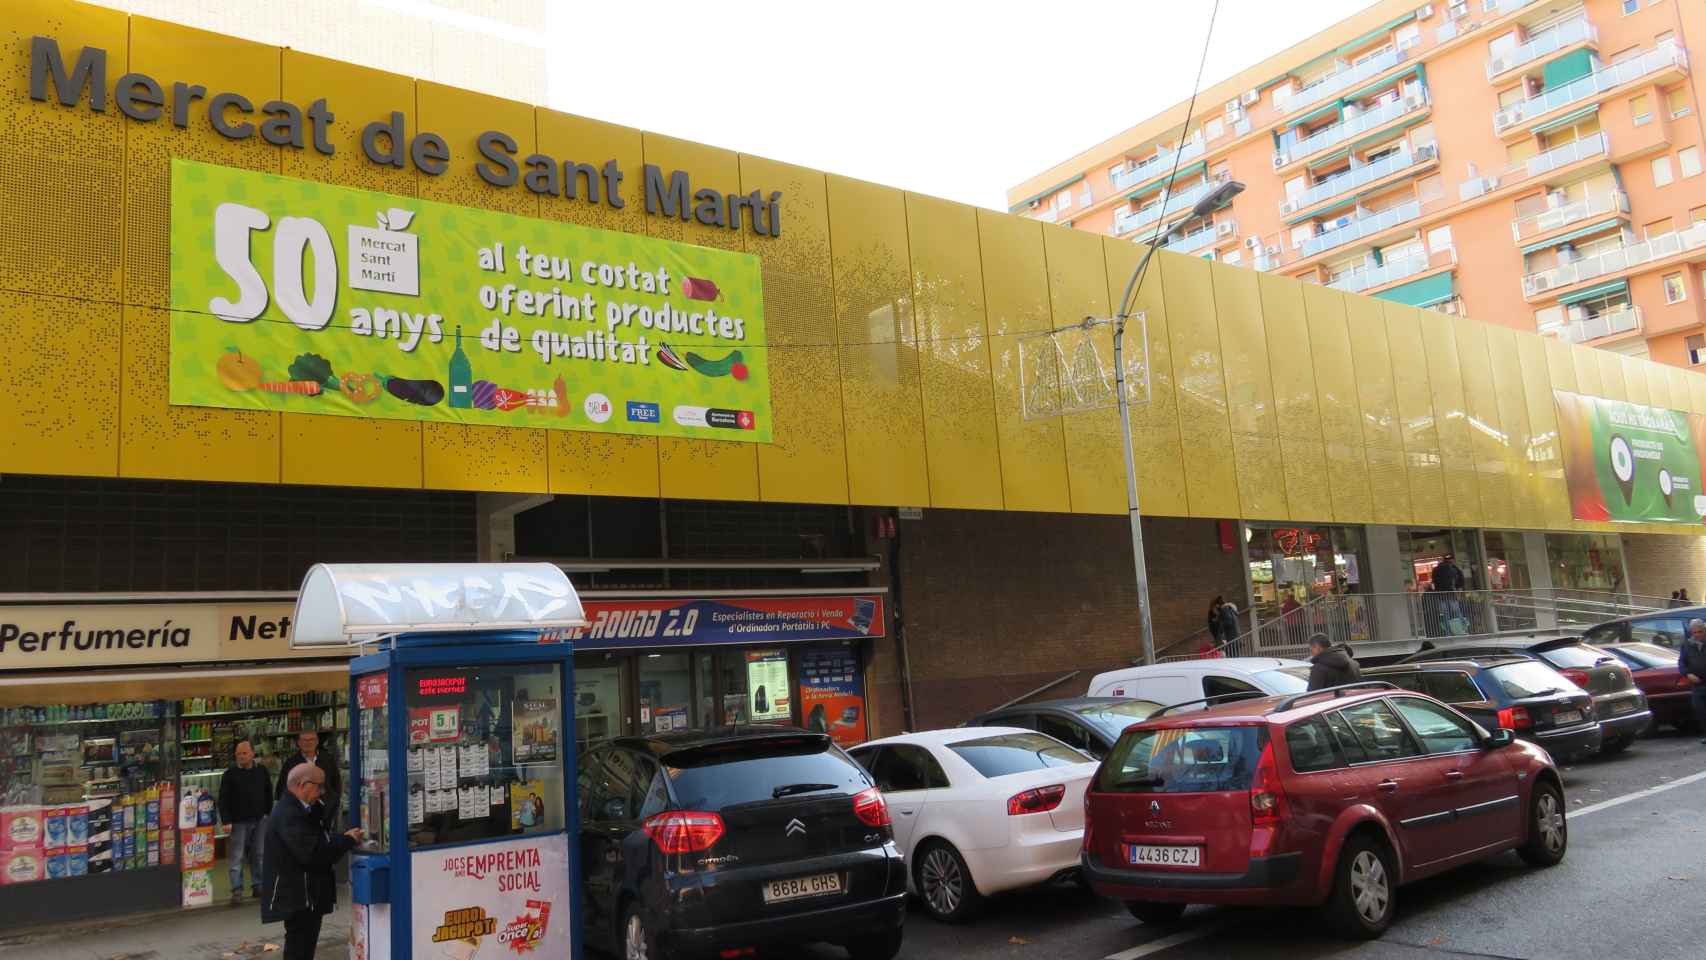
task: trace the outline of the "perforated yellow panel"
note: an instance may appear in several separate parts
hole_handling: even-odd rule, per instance
[[[111,476],[118,473],[119,394],[106,386],[119,381],[121,308],[113,304],[0,291],[0,326],[8,343],[29,348],[9,355],[0,370],[0,462],[7,472],[24,473]]]
[[[923,346],[922,391],[931,506],[968,509],[1001,509],[1000,465],[977,230],[977,210],[969,206],[909,193],[906,205],[917,326]]]
[[[1521,365],[1525,405],[1530,432],[1529,456],[1535,468],[1541,525],[1554,529],[1568,529],[1571,510],[1564,477],[1552,377],[1548,366],[1547,345],[1558,341],[1521,332],[1516,335],[1517,353]]]
[[[1385,315],[1392,382],[1397,403],[1396,414],[1402,437],[1403,463],[1409,486],[1410,511],[1406,519],[1415,522],[1441,522],[1448,516],[1439,435],[1432,392],[1428,377],[1430,367],[1424,348],[1418,313],[1415,309],[1377,300],[1373,305]],[[1374,451],[1370,448],[1371,471],[1375,466]]]
[[[29,96],[30,37],[40,35],[57,39],[68,71],[85,45],[106,50],[108,84],[128,72],[127,21],[122,12],[67,4],[57,0],[19,0],[8,2],[0,23],[0,39],[5,40],[5,90],[0,95],[0,245],[0,290],[32,292],[114,305],[121,299],[121,214],[115,215],[113,198],[124,195],[126,119],[109,102],[106,114],[93,113],[85,102],[73,107],[61,107],[53,89],[48,104],[33,102]],[[66,304],[61,310],[81,310]]]
[[[1117,405],[1067,414],[1061,418],[1066,451],[1070,500],[1075,513],[1119,513],[1127,506],[1124,459]],[[1050,308],[1055,328],[1082,322],[1085,317],[1108,318],[1111,314],[1107,272],[1100,235],[1053,225],[1043,226],[1044,257],[1048,267]],[[1112,326],[1097,326],[1088,333],[1111,378],[1114,372]],[[1135,335],[1128,331],[1128,343],[1134,342]],[[1113,296],[1123,293],[1123,283]]]
[[[831,174],[828,179],[829,219],[831,223],[843,404],[848,433],[847,451],[850,499],[856,504],[924,505],[929,497],[919,359],[909,271],[904,197],[900,191]]]
[[[1267,348],[1267,362],[1272,374],[1274,422],[1279,435],[1287,506],[1292,519],[1326,520],[1333,517],[1332,497],[1310,346],[1310,329],[1304,301],[1304,283],[1264,272],[1258,276]]]
[[[1020,354],[1027,336],[1050,329],[1052,321],[1040,223],[981,210],[977,212],[982,264],[1004,502],[1008,510],[1067,512],[1070,508],[1062,421],[1058,417],[1024,420],[1021,390]]]
[[[1158,264],[1152,261],[1148,275],[1135,291],[1131,313],[1144,315],[1147,328],[1150,388],[1148,402],[1136,405],[1130,410],[1135,471],[1137,475],[1141,510],[1146,515],[1187,516],[1189,511],[1180,432],[1177,384],[1174,377],[1168,313]],[[1140,245],[1112,239],[1103,239],[1109,292],[1116,298],[1121,297],[1145,249]],[[1138,324],[1128,327],[1128,348],[1136,350]]]
[[[659,495],[658,442],[655,438],[568,431],[547,431],[549,487],[553,493],[650,497]],[[539,108],[535,120],[539,153],[556,160],[600,165],[613,157],[630,177],[638,177],[642,162],[641,134],[637,130]],[[573,223],[604,229],[644,233],[643,193],[636,182],[626,182],[624,194],[630,201],[619,211],[606,203],[561,197],[541,198],[538,213],[542,219]]]
[[[1238,482],[1232,451],[1233,439],[1228,414],[1218,324],[1206,321],[1216,315],[1215,292],[1208,261],[1159,252],[1149,268],[1163,283],[1168,307],[1170,346],[1177,392],[1189,508],[1191,516],[1221,518],[1241,516]]]
[[[757,451],[751,444],[716,441],[659,438],[660,488],[663,496],[696,499],[758,500],[759,494]],[[741,174],[736,153],[648,132],[641,137],[645,163],[658,166],[666,178],[676,169],[689,171],[694,190],[708,188],[727,193],[741,189]],[[734,231],[661,216],[643,218],[650,235],[688,243],[731,250],[743,250],[741,235]],[[637,204],[643,201],[643,189],[631,194]],[[639,170],[629,176],[640,177]],[[635,186],[643,188],[643,179]]]
[[[1535,448],[1526,403],[1526,388],[1516,330],[1488,325],[1485,332],[1503,437],[1499,445],[1510,492],[1510,514],[1506,523],[1525,529],[1537,529],[1547,525],[1538,463],[1529,453]]]
[[[1464,421],[1480,500],[1482,524],[1492,527],[1510,528],[1516,526],[1511,499],[1512,490],[1509,466],[1505,458],[1506,433],[1500,411],[1484,325],[1462,317],[1451,317],[1425,310],[1426,322],[1448,326],[1455,337],[1459,368],[1463,381],[1465,413]]]
[[[383,118],[395,110],[413,114],[414,80],[285,49],[282,56],[283,100],[305,106],[338,90],[328,137],[335,151],[330,157],[313,150],[281,150],[284,175],[409,196],[416,195],[415,172],[369,163],[361,150],[360,132],[369,120]],[[362,486],[418,488],[424,484],[422,425],[414,422],[281,413],[281,479],[286,483],[348,485],[358,476]],[[338,450],[331,469],[324,453]]]
[[[492,188],[475,171],[478,136],[489,130],[503,131],[516,139],[522,158],[536,150],[532,107],[424,81],[417,83],[414,129],[435,131],[446,139],[451,157],[449,169],[440,176],[419,176],[418,194],[425,199],[502,211],[530,217],[538,216],[538,197],[518,184],[506,189]],[[425,485],[430,488],[511,492],[545,492],[549,487],[545,430],[426,422],[422,425]],[[469,351],[476,379],[480,369],[480,350]],[[478,331],[463,329],[464,343]]]
[[[1450,523],[1462,526],[1479,526],[1484,519],[1468,412],[1466,408],[1462,370],[1450,318],[1398,304],[1389,304],[1386,309],[1389,318],[1402,315],[1401,324],[1419,323],[1426,362],[1426,374],[1431,391],[1433,415],[1443,472],[1444,489]]]
[[[745,249],[762,257],[767,335],[770,345],[772,415],[775,421],[774,442],[758,450],[759,491],[767,501],[841,503],[848,502],[845,423],[842,414],[826,179],[822,172],[748,156],[740,157],[742,189],[783,192],[782,236],[773,239],[747,235]]]
[[[1356,366],[1346,319],[1345,294],[1318,284],[1303,284],[1312,362],[1329,483],[1333,500],[1332,519],[1342,523],[1372,522],[1376,517],[1369,485],[1368,466],[1364,448],[1363,421]]]
[[[1412,518],[1410,480],[1405,465],[1405,436],[1401,426],[1390,348],[1389,329],[1378,301],[1347,296],[1344,300],[1360,410],[1362,415],[1361,425],[1374,517],[1381,523],[1406,523]]]

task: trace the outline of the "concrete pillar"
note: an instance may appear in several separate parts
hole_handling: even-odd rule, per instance
[[[1402,640],[1412,638],[1415,634],[1411,627],[1406,589],[1406,566],[1399,546],[1397,528],[1391,525],[1366,525],[1365,530],[1368,547],[1369,577],[1375,596],[1375,606],[1379,629],[1374,639],[1378,641]]]
[[[1523,537],[1525,552],[1535,607],[1536,630],[1556,630],[1558,625],[1556,607],[1552,592],[1553,582],[1545,535],[1540,532],[1524,532]]]
[[[553,496],[546,494],[494,494],[482,493],[477,495],[477,533],[480,562],[504,562],[515,556],[515,516],[521,512],[552,501]]]

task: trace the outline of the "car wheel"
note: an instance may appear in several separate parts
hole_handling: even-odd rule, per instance
[[[977,891],[971,874],[964,860],[952,846],[943,842],[934,842],[923,848],[919,855],[915,882],[926,909],[937,920],[956,923],[971,919],[983,900]]]
[[[1127,901],[1125,905],[1128,911],[1134,918],[1147,925],[1162,925],[1178,922],[1186,909],[1186,904],[1178,903],[1143,901]]]
[[[656,934],[651,928],[636,905],[631,904],[627,909],[624,918],[622,932],[622,960],[662,960],[664,955],[658,946]]]
[[[853,939],[845,945],[851,960],[892,960],[898,953],[902,944],[903,932],[900,927],[888,932]]]
[[[1396,876],[1385,846],[1366,837],[1356,837],[1346,843],[1336,868],[1334,886],[1326,907],[1327,920],[1341,935],[1354,939],[1372,939],[1380,936],[1390,924],[1394,915]]]
[[[1564,859],[1568,843],[1568,829],[1565,804],[1557,786],[1547,783],[1538,783],[1533,787],[1529,815],[1529,833],[1527,841],[1517,851],[1527,864],[1537,867],[1550,867]]]
[[[1605,741],[1601,746],[1601,755],[1614,755],[1622,752],[1632,745],[1635,740],[1635,736],[1624,736]]]

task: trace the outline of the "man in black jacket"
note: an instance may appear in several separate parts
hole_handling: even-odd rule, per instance
[[[1355,682],[1361,679],[1360,668],[1350,653],[1348,645],[1333,646],[1326,634],[1316,633],[1309,638],[1311,668],[1307,689],[1316,690]]]
[[[1691,704],[1696,722],[1696,731],[1706,735],[1706,620],[1692,619],[1689,623],[1689,637],[1682,642],[1678,665],[1679,672],[1692,684]],[[1701,743],[1706,743],[1704,736]]]
[[[235,763],[224,772],[221,780],[218,803],[221,820],[231,828],[226,847],[231,884],[231,902],[233,906],[241,903],[243,891],[243,867],[247,861],[253,895],[259,898],[261,877],[260,866],[264,821],[275,799],[268,771],[256,763],[252,745],[245,740],[237,743],[234,749]]]
[[[328,751],[324,752],[319,749],[320,738],[317,730],[309,729],[300,732],[297,737],[298,751],[286,758],[280,770],[280,778],[275,790],[275,799],[282,799],[286,792],[286,780],[294,767],[310,761],[325,773],[325,786],[321,799],[328,828],[335,828],[341,801],[341,778],[335,756]]]
[[[283,960],[311,960],[315,952],[324,915],[334,911],[336,894],[333,866],[363,839],[360,827],[335,836],[326,827],[320,800],[328,775],[316,765],[300,763],[284,778],[286,793],[274,806],[267,822],[263,868],[262,922],[284,922],[286,934]]]

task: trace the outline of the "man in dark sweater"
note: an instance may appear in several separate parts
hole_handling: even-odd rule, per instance
[[[218,801],[221,820],[231,828],[226,847],[231,886],[231,903],[234,907],[242,901],[244,863],[248,864],[252,894],[258,898],[260,892],[261,860],[265,818],[273,803],[273,792],[268,771],[256,763],[252,745],[246,740],[237,742],[234,750],[235,763],[224,772],[221,780]]]
[[[1352,656],[1348,645],[1333,646],[1327,635],[1317,632],[1309,638],[1311,666],[1307,690],[1317,690],[1356,682],[1361,679],[1360,668]]]
[[[1679,654],[1678,668],[1683,677],[1691,686],[1691,706],[1695,716],[1697,733],[1706,734],[1706,621],[1696,618],[1689,621],[1689,636],[1683,641]],[[1704,736],[1701,743],[1706,743]]]

